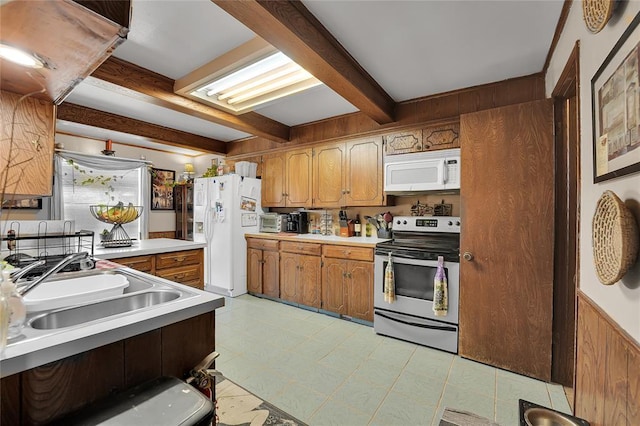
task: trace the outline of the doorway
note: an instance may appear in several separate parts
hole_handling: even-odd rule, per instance
[[[579,284],[579,219],[580,145],[579,48],[579,42],[577,42],[552,93],[554,104],[555,142],[555,227],[554,264],[554,289],[552,361],[552,381],[563,385],[571,406],[573,406],[575,367],[576,311],[577,300],[576,295]]]

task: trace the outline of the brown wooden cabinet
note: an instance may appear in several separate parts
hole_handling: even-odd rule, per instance
[[[193,184],[189,183],[182,185],[176,185],[174,188],[175,211],[176,217],[176,228],[175,237],[178,239],[193,241]]]
[[[280,297],[280,276],[279,272],[280,266],[279,245],[279,241],[275,240],[266,240],[251,238],[247,238],[247,288],[249,293],[256,294],[263,294],[270,297],[276,298]]]
[[[454,122],[447,124],[430,126],[426,128],[405,130],[389,134],[384,136],[385,148],[385,155],[391,155],[420,152],[460,147],[460,126],[458,122]]]
[[[328,311],[372,322],[373,318],[373,277],[374,269],[372,248],[331,245],[323,245],[322,285],[322,308]]]
[[[378,206],[384,204],[383,182],[382,171],[382,152],[383,146],[381,137],[372,137],[370,138],[360,139],[347,142],[345,149],[346,153],[345,194],[344,206]]]
[[[263,156],[263,166],[262,203],[263,207],[311,207],[336,208],[344,206],[375,206],[384,205],[385,200],[382,183],[382,138],[379,136],[323,145],[310,148]]]
[[[123,258],[109,259],[113,262],[144,272],[199,289],[204,291],[204,260],[203,249],[195,249],[193,250],[188,250],[164,253],[152,255],[135,256]]]
[[[286,171],[285,188],[286,207],[312,207],[312,149],[305,149],[300,150],[290,151],[285,154]]]
[[[264,155],[262,158],[262,178],[261,195],[263,207],[286,207],[285,170],[285,154],[281,152],[276,154]]]
[[[345,163],[346,153],[344,144],[333,144],[313,148],[313,173],[312,177],[313,187],[313,201],[312,203],[314,207],[336,207],[344,205],[345,185]]]
[[[321,296],[321,245],[310,243],[299,243],[282,241],[280,246],[281,250],[280,255],[280,298],[287,301],[317,308],[320,308]]]
[[[53,158],[55,126],[55,115],[56,107],[49,101],[32,98],[27,98],[20,101],[21,96],[13,93],[1,91],[0,96],[1,119],[0,128],[0,185],[4,199],[9,200],[13,198],[25,198],[29,196],[50,196],[52,192]]]

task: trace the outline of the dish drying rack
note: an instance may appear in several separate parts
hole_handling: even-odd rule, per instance
[[[3,236],[2,246],[0,252],[6,262],[17,268],[21,268],[35,261],[44,260],[45,264],[35,268],[25,276],[39,276],[70,254],[86,251],[93,258],[94,236],[94,231],[82,230],[74,233],[74,221],[63,221],[62,229],[50,230],[47,221],[38,222],[35,231],[27,232],[21,232],[22,225],[19,221],[6,222],[7,234]],[[86,259],[73,262],[63,268],[60,272],[77,271],[83,269],[93,269],[95,266],[93,260]]]

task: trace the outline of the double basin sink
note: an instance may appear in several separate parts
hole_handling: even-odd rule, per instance
[[[74,272],[60,274],[46,283],[64,285],[64,280],[84,278],[90,279],[99,277],[106,278],[102,275],[120,275],[125,277],[129,283],[122,294],[71,306],[35,313],[28,315],[26,326],[38,330],[53,330],[86,324],[95,321],[108,319],[117,316],[121,316],[156,306],[163,305],[189,297],[195,296],[196,294],[170,284],[163,280],[126,268],[120,269],[108,269]]]

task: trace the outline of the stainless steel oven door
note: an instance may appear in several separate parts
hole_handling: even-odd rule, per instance
[[[395,283],[396,300],[392,303],[385,302],[383,290],[384,272],[388,262],[388,256],[376,255],[375,260],[374,283],[374,307],[407,315],[451,323],[458,324],[459,280],[459,263],[451,262],[445,262],[445,269],[448,285],[448,310],[446,316],[434,316],[433,309],[434,278],[438,261],[411,259],[393,256],[393,264]]]

